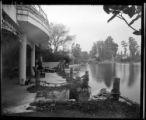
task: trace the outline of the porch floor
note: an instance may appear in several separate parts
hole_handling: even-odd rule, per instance
[[[9,78],[2,80],[1,85],[1,93],[2,97],[1,101],[2,107],[2,112],[3,114],[12,113],[25,112],[29,112],[29,111],[25,109],[29,106],[29,103],[33,102],[35,98],[36,94],[37,93],[30,93],[26,90],[28,86],[20,86],[18,83],[18,78],[14,78],[12,79]]]

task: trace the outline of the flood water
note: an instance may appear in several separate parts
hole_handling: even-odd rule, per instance
[[[90,71],[89,72],[89,85],[91,88],[91,94],[94,95],[98,93],[101,88],[105,88],[110,91],[112,91],[111,90],[113,86],[113,78],[115,77],[119,77],[120,79],[120,89],[121,95],[127,97],[132,100],[138,103],[140,103],[140,92],[141,74],[141,65],[139,64],[121,63],[102,63],[98,64],[94,63],[89,63],[91,64],[88,64],[84,67],[82,68],[82,74],[84,73],[83,71],[86,70]]]

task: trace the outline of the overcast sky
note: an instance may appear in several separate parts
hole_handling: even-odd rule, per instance
[[[63,24],[68,28],[70,32],[68,33],[71,35],[76,35],[75,42],[75,43],[79,43],[83,51],[90,51],[93,44],[93,42],[100,40],[105,40],[108,36],[112,36],[112,37],[117,44],[120,45],[122,40],[124,40],[128,42],[128,38],[130,37],[134,37],[138,42],[140,46],[141,42],[141,37],[132,34],[133,30],[127,26],[125,22],[118,18],[115,19],[108,23],[107,24],[107,20],[113,15],[106,14],[103,10],[103,6],[99,5],[43,5],[45,6],[41,6],[45,13],[47,14],[49,22]],[[141,22],[140,20],[135,23],[135,27],[139,28],[141,24]],[[121,50],[121,47],[119,47],[119,50]]]

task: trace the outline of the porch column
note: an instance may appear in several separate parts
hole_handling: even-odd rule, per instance
[[[20,85],[24,85],[26,80],[26,54],[27,50],[26,52],[27,48],[26,47],[27,43],[27,39],[25,35],[21,37],[23,38],[22,39],[20,45],[20,53],[19,58],[20,56],[19,61],[19,81]]]
[[[32,45],[31,54],[31,73],[33,77],[35,74],[33,68],[35,65],[35,45],[36,44]]]

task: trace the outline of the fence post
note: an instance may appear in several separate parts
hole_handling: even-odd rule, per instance
[[[111,92],[112,92],[113,98],[114,100],[118,101],[119,100],[120,92],[120,78],[114,78],[113,88]]]

